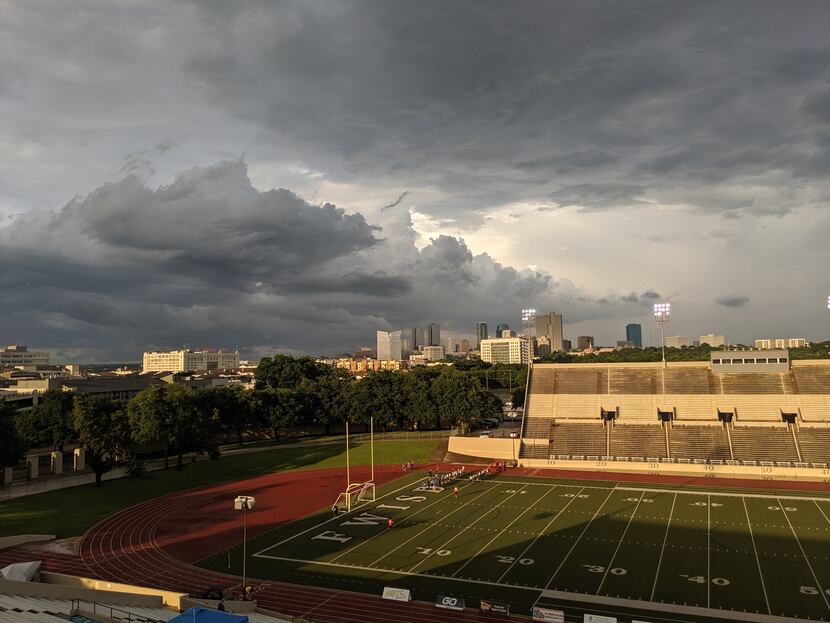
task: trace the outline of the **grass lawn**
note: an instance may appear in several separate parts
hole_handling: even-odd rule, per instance
[[[185,466],[181,471],[174,470],[151,472],[147,478],[135,480],[123,479],[105,482],[99,489],[91,485],[76,487],[23,497],[0,503],[0,536],[23,534],[54,534],[59,538],[79,536],[101,519],[133,504],[169,493],[190,488],[248,478],[279,471],[345,466],[345,451],[343,445],[328,444],[281,447],[259,452],[223,457],[217,461],[204,461]],[[397,464],[409,460],[420,463],[426,462],[438,445],[439,440],[429,440],[376,442],[375,447],[375,464]],[[352,465],[368,465],[370,460],[370,444],[365,443],[352,446],[349,459]]]

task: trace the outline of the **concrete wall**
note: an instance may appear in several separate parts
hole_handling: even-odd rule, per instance
[[[182,599],[187,597],[187,593],[182,593],[93,579],[49,572],[42,572],[41,577],[43,583],[74,591],[91,590],[96,596],[95,600],[114,604],[156,607],[166,606],[177,611],[181,609]],[[127,599],[131,601],[116,601],[116,597],[120,599]],[[79,594],[75,597],[89,599]]]
[[[479,457],[500,460],[512,460],[518,456],[520,439],[500,438],[461,437],[455,436],[449,438],[449,444],[448,451],[466,456]]]
[[[128,592],[109,591],[97,590],[86,587],[42,582],[23,582],[0,579],[0,593],[15,595],[69,600],[74,598],[116,605],[155,608],[163,608],[163,600],[159,595],[139,594],[132,594]],[[60,575],[43,572],[41,576],[49,576]]]
[[[751,480],[784,480],[789,481],[830,482],[830,468],[792,468],[768,466],[721,465],[636,462],[592,460],[522,459],[519,464],[525,467],[544,468],[607,473],[635,473],[655,475],[718,478],[735,478]]]
[[[17,535],[15,536],[0,537],[0,550],[6,548],[13,547],[27,543],[50,541],[55,539],[55,535]]]

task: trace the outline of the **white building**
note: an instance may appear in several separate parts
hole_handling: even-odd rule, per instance
[[[389,360],[400,361],[402,358],[402,332],[399,330],[390,332],[384,331],[377,331],[377,359],[382,361]]]
[[[449,354],[455,352],[455,340],[451,337],[442,337],[441,340],[441,346],[443,346],[445,354]]]
[[[807,341],[803,338],[779,338],[775,339],[758,339],[754,341],[755,349],[774,349],[803,348],[807,346]]]
[[[481,340],[481,360],[488,363],[514,363],[529,364],[531,357],[531,344],[527,339],[516,337],[500,338]]]
[[[11,345],[0,351],[0,365],[48,365],[50,354],[46,352],[29,351],[26,345]]]
[[[443,346],[424,346],[422,349],[422,354],[426,361],[440,361],[444,359],[445,355],[445,350]]]
[[[174,373],[225,368],[235,368],[239,366],[239,351],[229,352],[224,350],[214,351],[203,351],[180,350],[176,351],[148,351],[143,353],[143,372],[170,372]]]
[[[726,339],[724,335],[709,334],[705,335],[701,335],[699,338],[699,345],[707,344],[714,348],[724,346],[726,343]]]
[[[690,338],[687,336],[667,336],[665,339],[665,346],[668,347],[677,348],[690,346]]]

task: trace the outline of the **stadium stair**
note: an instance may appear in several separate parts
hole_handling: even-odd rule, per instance
[[[802,458],[803,462],[830,464],[830,428],[817,428],[801,426],[795,433],[801,450]]]
[[[588,424],[576,423],[565,423],[555,422],[553,426],[550,454],[557,456],[604,456],[606,452],[606,436],[603,424],[600,422]]]
[[[795,446],[793,436],[786,426],[734,426],[730,432],[736,460],[745,461],[799,462],[799,458]]]
[[[675,459],[708,460],[727,460],[731,459],[729,439],[723,425],[710,426],[706,425],[677,425],[670,428],[668,433],[671,457]]]
[[[624,457],[662,458],[667,456],[665,432],[660,424],[619,424],[609,427],[610,437],[610,449],[609,456]]]

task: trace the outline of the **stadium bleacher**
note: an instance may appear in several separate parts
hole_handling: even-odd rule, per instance
[[[685,460],[798,463],[830,463],[830,366],[823,362],[795,362],[789,372],[769,372],[713,373],[707,362],[685,362],[664,368],[659,364],[539,364],[533,366],[523,427],[523,438],[536,440],[531,452],[536,456],[543,454],[537,444],[550,432],[549,456],[665,457],[669,460]],[[603,418],[615,420],[603,427]]]

